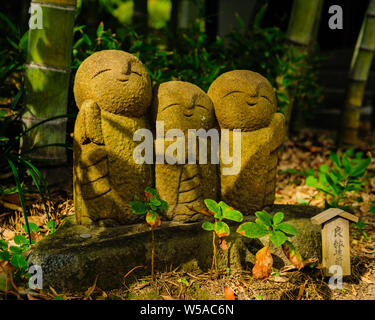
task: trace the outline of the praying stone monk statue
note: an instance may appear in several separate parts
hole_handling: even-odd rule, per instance
[[[78,223],[104,222],[104,224],[126,224],[134,222],[137,216],[129,212],[128,203],[133,200],[134,196],[142,197],[145,187],[153,185],[152,168],[150,164],[136,164],[133,158],[133,151],[139,142],[133,141],[133,134],[138,129],[150,127],[145,115],[150,107],[152,95],[151,80],[143,64],[134,55],[118,50],[105,50],[93,54],[82,63],[77,72],[74,85],[74,93],[79,112],[75,123],[74,134],[74,169],[73,182],[75,211]]]
[[[155,172],[155,185],[161,198],[169,203],[169,208],[166,216],[170,220],[186,222],[199,220],[202,216],[188,209],[187,205],[197,209],[205,208],[204,199],[208,198],[217,199],[218,171],[218,159],[215,164],[211,163],[211,140],[203,134],[215,126],[215,116],[212,102],[205,92],[195,85],[187,82],[177,81],[169,81],[156,88],[153,97],[153,110],[156,122],[155,151],[156,155]],[[200,151],[198,138],[196,138],[201,132],[201,141],[205,147]],[[189,162],[189,155],[196,155],[193,160]],[[190,131],[193,129],[198,130],[196,136]],[[215,145],[219,146],[219,138]],[[161,139],[165,133],[165,140]],[[192,141],[197,141],[194,146]],[[161,163],[164,155],[164,163]],[[158,158],[161,159],[158,164]]]
[[[277,102],[274,89],[265,77],[255,72],[244,70],[235,70],[220,75],[211,85],[208,91],[208,96],[213,100],[216,117],[221,129],[229,129],[229,141],[224,139],[222,133],[221,144],[229,145],[228,151],[232,151],[234,129],[241,129],[241,152],[229,155],[240,158],[241,166],[239,172],[232,174],[223,174],[230,165],[225,164],[221,156],[220,161],[221,196],[223,201],[227,203],[245,215],[273,204],[275,197],[275,187],[279,149],[285,138],[284,117],[281,113],[276,113],[277,107]],[[221,145],[224,149],[228,147]]]

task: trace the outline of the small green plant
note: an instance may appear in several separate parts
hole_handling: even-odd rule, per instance
[[[183,278],[178,279],[178,282],[184,284],[185,286],[189,286],[189,282],[185,277]]]
[[[0,71],[0,87],[2,86],[4,81],[14,72],[21,71],[26,60],[27,52],[28,32],[21,34],[19,29],[7,16],[0,12]]]
[[[225,240],[224,238],[230,235],[230,229],[227,223],[222,220],[230,220],[228,221],[242,222],[243,218],[242,213],[236,210],[228,205],[221,200],[218,204],[215,200],[209,199],[205,199],[204,201],[208,211],[205,211],[207,215],[213,218],[215,220],[212,222],[206,221],[202,223],[202,228],[207,231],[212,231],[213,237],[213,256],[211,268],[211,274],[215,266],[217,272],[216,255],[217,251],[216,240],[216,235],[219,239],[220,247],[225,248],[226,246]],[[202,210],[199,211],[202,212]]]
[[[7,194],[17,193],[21,204],[26,226],[28,229],[28,212],[25,200],[25,195],[26,189],[24,185],[25,172],[30,176],[38,192],[41,196],[44,207],[48,220],[50,220],[49,209],[47,202],[49,202],[50,196],[47,183],[45,179],[41,173],[33,163],[38,161],[38,159],[33,159],[28,155],[33,149],[26,150],[19,152],[20,141],[25,134],[36,127],[46,122],[59,118],[66,117],[65,115],[50,118],[42,121],[34,125],[27,129],[20,128],[19,132],[13,133],[11,128],[18,127],[22,113],[14,111],[24,91],[20,90],[14,99],[8,111],[0,110],[0,168],[3,170],[9,168],[11,175],[13,175],[15,183],[15,187],[4,189],[0,189],[0,195]],[[29,236],[29,242],[31,238],[30,230],[26,230]]]
[[[284,212],[276,212],[273,216],[264,210],[255,212],[256,218],[255,222],[245,222],[240,225],[237,230],[237,233],[249,238],[260,238],[268,235],[268,244],[257,252],[256,257],[256,261],[253,270],[253,276],[259,279],[268,277],[271,273],[273,261],[269,249],[271,241],[276,248],[282,246],[283,251],[293,265],[299,269],[303,268],[303,262],[301,256],[294,246],[287,238],[297,235],[298,233],[297,229],[293,226],[287,223],[283,222],[284,218]]]
[[[364,159],[362,157],[364,153],[356,153],[353,158],[353,149],[349,149],[342,157],[336,153],[330,151],[330,157],[334,167],[330,167],[326,164],[322,164],[320,167],[316,177],[312,175],[306,178],[306,185],[313,187],[327,195],[325,200],[326,208],[331,207],[347,209],[351,207],[343,204],[348,192],[361,190],[363,186],[361,179],[365,174],[368,166],[371,161],[371,157]]]
[[[298,234],[297,229],[293,226],[287,223],[283,222],[284,216],[284,212],[278,212],[273,215],[275,216],[270,215],[266,210],[255,212],[256,218],[255,222],[245,222],[238,227],[237,232],[242,235],[249,238],[259,238],[264,236],[268,236],[270,241],[274,244],[275,247],[279,247],[287,241],[287,237],[294,236]]]
[[[9,246],[7,242],[3,240],[0,240],[0,291],[7,291],[11,288],[13,284],[16,285],[23,283],[29,279],[31,275],[28,272],[28,264],[24,255],[24,253],[30,249],[30,245],[28,239],[22,235],[16,235],[13,240],[17,246]],[[8,264],[12,267],[7,267]]]
[[[370,213],[375,213],[375,201],[374,199],[371,203],[370,210],[369,208]]]
[[[72,67],[73,70],[77,69],[84,60],[89,56],[94,53],[98,51],[105,50],[120,49],[120,45],[118,39],[117,41],[116,35],[112,33],[110,29],[105,30],[103,22],[101,22],[98,27],[96,33],[96,37],[94,40],[90,38],[88,34],[84,30],[86,26],[83,25],[75,27],[74,30],[75,38],[77,39],[73,46],[73,50]]]
[[[360,239],[369,240],[371,239],[364,230],[366,223],[360,220],[359,219],[357,223],[351,223],[351,227],[355,229],[353,230],[352,234],[353,238],[357,238],[358,236],[357,230],[358,231],[360,235]]]
[[[155,240],[154,229],[161,225],[161,220],[159,215],[167,211],[168,209],[168,203],[160,198],[156,190],[152,188],[148,187],[145,190],[145,196],[146,200],[143,201],[138,199],[135,195],[134,201],[130,202],[130,212],[139,215],[146,215],[146,223],[149,224],[152,236],[152,243],[151,266],[151,276],[154,281],[154,266],[155,244]]]

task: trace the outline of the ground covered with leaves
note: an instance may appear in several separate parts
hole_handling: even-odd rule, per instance
[[[85,293],[56,292],[53,287],[40,292],[23,288],[20,284],[14,282],[8,292],[0,292],[0,299],[71,299],[159,299],[170,300],[183,299],[190,300],[195,299],[212,300],[229,298],[228,293],[233,291],[236,299],[251,300],[285,299],[290,300],[345,300],[352,299],[364,300],[375,299],[375,214],[371,213],[375,198],[375,161],[372,160],[363,179],[360,191],[346,192],[343,204],[350,206],[352,213],[359,217],[359,223],[350,225],[351,239],[351,253],[352,275],[343,279],[342,288],[331,290],[328,285],[328,279],[324,278],[318,264],[308,266],[300,270],[287,266],[280,270],[274,270],[268,279],[258,280],[253,278],[250,270],[230,274],[190,273],[180,272],[178,268],[169,272],[156,274],[154,282],[150,277],[136,278],[130,270],[124,270],[124,279],[122,288],[105,292],[94,283]],[[326,196],[315,188],[305,184],[307,177],[318,171],[322,164],[333,166],[330,156],[332,149],[339,154],[343,150],[336,150],[330,132],[306,130],[297,136],[290,139],[286,142],[280,163],[276,194],[276,203],[317,206],[324,209]],[[21,234],[26,235],[24,228],[24,220],[17,194],[2,195],[0,202],[0,240],[4,240],[10,245],[16,245],[14,237]],[[48,205],[51,218],[56,221],[57,228],[66,216],[74,214],[71,183],[50,189],[52,202]],[[32,234],[32,239],[38,241],[52,231],[47,226],[47,214],[38,193],[28,192],[26,201],[30,209],[29,221],[38,227]],[[365,141],[362,145],[356,148],[355,152],[360,152],[364,157],[375,156],[375,147],[373,141]],[[11,185],[11,177],[2,177],[3,188]],[[0,262],[0,275],[8,270],[4,262]]]

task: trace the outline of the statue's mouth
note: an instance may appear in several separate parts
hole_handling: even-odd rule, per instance
[[[126,78],[124,79],[117,79],[118,81],[122,82],[126,82],[130,79]]]

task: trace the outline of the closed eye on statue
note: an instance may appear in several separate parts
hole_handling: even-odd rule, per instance
[[[204,109],[208,111],[208,110],[205,106],[197,104],[196,103],[195,107],[203,108]]]
[[[247,101],[246,103],[250,106],[254,106],[258,103],[255,101]]]
[[[266,99],[269,103],[273,104],[272,103],[271,101],[267,96],[263,95],[259,97]]]
[[[111,69],[106,69],[102,70],[96,73],[91,79],[92,79],[101,74],[102,73],[109,71],[111,71]]]
[[[225,97],[234,93],[245,93],[241,91],[233,91],[229,92],[222,97],[225,98]]]
[[[173,106],[177,106],[180,104],[176,103],[171,103],[173,104],[170,104],[163,108],[161,111],[164,111],[168,108]]]
[[[131,72],[139,76],[142,76],[141,73],[140,73],[136,71],[134,71],[132,70]]]

